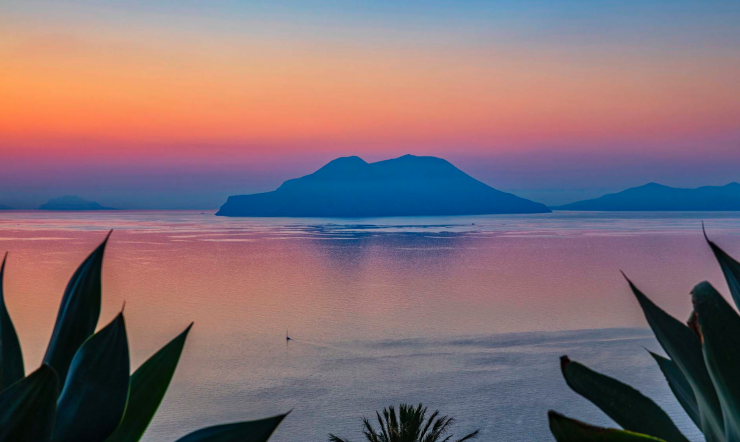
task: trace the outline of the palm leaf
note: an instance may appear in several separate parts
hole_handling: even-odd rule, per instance
[[[76,270],[69,282],[64,293],[50,342],[44,357],[44,362],[54,368],[58,374],[61,384],[65,382],[71,361],[81,344],[94,333],[100,313],[101,303],[101,278],[102,262],[105,249],[110,233],[105,239]]]
[[[734,259],[721,248],[709,239],[702,223],[702,228],[704,232],[704,237],[712,250],[717,260],[726,279],[731,294],[736,305],[740,309],[740,263]]]
[[[141,365],[131,377],[128,403],[124,417],[117,429],[105,442],[135,442],[140,440],[156,412],[167,390],[179,361],[187,336],[192,326],[192,322],[185,330]]]
[[[129,390],[129,354],[123,313],[120,313],[112,322],[87,340],[80,348],[72,361],[67,379],[58,401],[58,410],[54,433],[53,442],[72,442],[79,441],[102,442],[114,432],[124,414]]]
[[[4,274],[7,257],[6,253],[0,266],[0,391],[24,377],[25,372],[22,353],[19,341],[12,321],[5,305],[3,288]]]
[[[39,369],[4,390],[0,395],[0,441],[17,442],[46,442],[50,441],[53,429],[56,410],[56,403],[59,387],[58,377],[52,368],[43,364]]]
[[[740,441],[740,378],[738,374],[740,370],[740,317],[720,294],[707,282],[702,282],[696,286],[692,292],[692,297],[703,345],[703,350],[707,366],[719,398],[724,416],[726,439],[730,441]]]
[[[567,356],[562,356],[561,361],[561,367],[564,378],[570,388],[593,403],[603,411],[625,430],[650,435],[664,440],[668,442],[689,442],[678,429],[670,418],[657,404],[634,388],[617,380],[594,371],[579,363],[571,361]]]
[[[690,385],[683,374],[675,363],[669,359],[663,357],[650,351],[651,356],[655,359],[666,379],[672,392],[697,427],[701,428],[700,416],[696,398]]]
[[[723,441],[725,432],[720,403],[705,364],[700,341],[695,332],[679,321],[666,313],[658,307],[631,282],[627,279],[631,288],[639,303],[650,326],[659,342],[672,361],[677,365],[686,378],[693,391],[696,398],[700,417],[701,429],[708,442],[716,442]]]
[[[276,416],[260,420],[254,421],[220,425],[206,428],[196,431],[177,440],[177,442],[266,442],[281,422],[288,415],[286,414]]]
[[[618,429],[597,427],[572,419],[568,418],[561,414],[550,410],[548,414],[550,429],[557,442],[658,442],[663,440],[650,436]]]

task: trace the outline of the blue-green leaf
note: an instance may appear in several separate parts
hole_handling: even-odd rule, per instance
[[[740,317],[720,294],[707,282],[702,282],[696,286],[692,292],[692,298],[702,340],[706,364],[718,395],[722,407],[727,441],[732,442],[740,441]]]
[[[587,424],[567,417],[554,411],[548,411],[548,417],[550,429],[557,442],[659,442],[663,440],[651,436],[618,429],[598,427]]]
[[[740,262],[734,259],[722,249],[709,239],[705,230],[704,235],[706,240],[710,246],[718,262],[725,277],[735,304],[740,308]]]
[[[52,434],[56,409],[56,401],[58,394],[58,378],[53,369],[46,365],[42,365],[39,369],[4,390],[0,395],[0,441],[17,442],[49,442]]]
[[[167,390],[176,368],[189,331],[192,325],[175,338],[141,365],[131,377],[128,403],[124,417],[122,421],[114,433],[105,442],[134,442],[139,441],[155,414]]]
[[[44,357],[44,363],[53,367],[59,376],[61,384],[65,382],[70,363],[81,344],[94,333],[100,313],[101,303],[101,273],[103,256],[110,232],[105,240],[88,257],[77,269],[70,280],[64,293],[50,342]]]
[[[568,385],[576,392],[592,402],[624,429],[630,431],[656,437],[669,442],[689,442],[678,429],[670,418],[657,404],[634,388],[615,379],[596,372],[581,364],[570,360],[567,356],[562,356],[561,361],[561,367],[563,375]]]
[[[658,364],[667,381],[672,392],[697,427],[701,428],[701,424],[698,406],[692,389],[686,378],[675,363],[671,360],[651,352],[649,352]]]
[[[177,442],[266,442],[287,414],[284,414],[260,420],[247,422],[234,423],[214,426],[198,430],[177,440]]]
[[[5,305],[3,288],[4,274],[7,257],[7,252],[0,266],[0,391],[24,377],[24,364],[20,344],[13,324]]]
[[[123,417],[128,397],[130,365],[124,317],[121,312],[112,322],[87,340],[80,348],[71,363],[68,376],[59,398],[57,416],[53,438],[53,442],[73,442],[77,441],[102,442],[113,433]]]
[[[686,378],[693,391],[696,398],[700,415],[701,429],[708,442],[723,441],[725,433],[722,412],[718,398],[705,364],[700,340],[696,333],[684,324],[666,313],[658,307],[649,299],[628,279],[629,284],[641,307],[648,322],[658,341],[670,358],[679,368]]]

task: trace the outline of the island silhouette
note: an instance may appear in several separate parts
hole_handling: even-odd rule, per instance
[[[215,215],[222,216],[266,217],[359,217],[461,215],[530,213],[547,213],[551,211],[544,205],[497,190],[471,177],[444,159],[428,156],[406,155],[398,158],[369,163],[356,156],[337,158],[310,175],[286,181],[275,191],[256,194],[231,196]]]
[[[102,206],[96,202],[86,200],[78,196],[70,195],[51,199],[46,203],[40,206],[39,210],[79,211],[100,210],[117,210],[112,208]]]
[[[590,211],[740,211],[740,184],[734,182],[723,186],[707,186],[696,188],[676,188],[655,183],[651,183],[594,199],[585,200],[551,208],[555,210]]]
[[[8,206],[6,205],[0,204],[0,210],[13,210],[13,207]]]

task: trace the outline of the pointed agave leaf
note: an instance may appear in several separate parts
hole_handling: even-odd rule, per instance
[[[724,441],[724,425],[720,403],[705,364],[700,341],[695,332],[679,321],[666,313],[658,307],[649,299],[628,279],[629,284],[641,307],[648,322],[658,341],[670,358],[678,367],[685,377],[693,391],[697,401],[701,424],[700,428],[708,442]]]
[[[103,256],[110,232],[105,240],[100,244],[76,270],[69,282],[64,293],[50,342],[44,357],[44,363],[51,365],[59,375],[61,384],[65,382],[70,363],[81,344],[94,333],[100,313],[101,303],[101,273]]]
[[[678,429],[670,418],[657,404],[634,388],[615,379],[596,372],[581,364],[570,360],[567,356],[562,356],[561,361],[561,367],[563,375],[570,388],[593,403],[603,411],[619,425],[626,430],[653,436],[669,442],[689,442]]]
[[[721,268],[726,280],[735,304],[740,308],[740,262],[734,259],[722,249],[709,239],[705,230],[704,232],[705,238],[712,250]]]
[[[139,441],[155,414],[167,390],[176,368],[189,331],[192,327],[192,323],[185,330],[141,365],[131,377],[128,402],[125,414],[119,426],[105,442],[134,442]]]
[[[56,410],[56,399],[58,395],[58,377],[52,368],[43,364],[38,370],[4,390],[0,395],[0,441],[27,442],[46,442],[50,441],[53,429]]]
[[[651,356],[655,359],[666,379],[672,392],[697,427],[701,428],[701,422],[696,398],[690,385],[683,374],[675,363],[669,359],[663,357],[650,351]]]
[[[703,350],[707,366],[721,403],[724,417],[727,442],[740,441],[740,375],[740,352],[740,317],[720,294],[707,282],[702,282],[696,286],[692,292],[692,297],[703,344]]]
[[[112,322],[87,340],[80,348],[71,363],[68,376],[58,400],[58,409],[54,433],[53,442],[70,442],[79,441],[102,442],[113,433],[123,417],[128,395],[129,383],[129,356],[124,317],[122,312]]]
[[[548,415],[550,429],[557,442],[659,442],[663,440],[651,436],[618,429],[597,427],[569,418],[559,413],[549,410]]]
[[[20,344],[13,324],[6,307],[4,299],[3,285],[5,265],[7,260],[7,252],[0,266],[0,391],[24,377],[24,367],[22,354]]]
[[[264,419],[253,421],[228,424],[214,426],[195,431],[177,440],[177,442],[266,442],[278,426],[288,413]]]

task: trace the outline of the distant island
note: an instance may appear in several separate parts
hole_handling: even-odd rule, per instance
[[[469,176],[444,159],[427,156],[406,155],[399,158],[369,163],[356,156],[338,158],[330,162],[314,173],[303,177],[286,181],[275,191],[256,194],[231,196],[215,215],[221,216],[286,217],[360,217],[458,215],[532,213],[546,213],[551,212],[545,205],[499,191]]]
[[[86,200],[76,196],[61,196],[63,197],[53,198],[46,203],[40,206],[39,210],[77,211],[106,210],[117,210],[112,208],[102,206],[96,202]]]
[[[0,210],[13,210],[13,207],[12,207],[5,205],[0,204]]]
[[[650,183],[643,186],[628,189],[618,193],[605,195],[599,198],[581,201],[551,208],[555,210],[590,211],[740,211],[740,184],[734,182],[724,186],[708,186],[691,189],[687,188],[676,188],[654,183]]]

